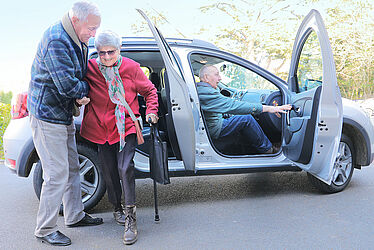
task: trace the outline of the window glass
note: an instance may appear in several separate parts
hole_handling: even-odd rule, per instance
[[[300,92],[306,91],[314,88],[322,84],[323,70],[322,59],[322,55],[319,42],[317,35],[314,31],[311,31],[303,47],[300,57],[297,72],[298,83]]]
[[[221,83],[228,87],[237,89],[238,90],[266,90],[264,89],[273,90],[278,90],[276,86],[261,76],[254,72],[238,64],[219,58],[211,56],[200,54],[193,54],[190,58],[191,65],[194,73],[195,81],[198,82],[199,80],[199,72],[202,66],[209,64],[215,66],[219,70],[221,78],[222,78]]]

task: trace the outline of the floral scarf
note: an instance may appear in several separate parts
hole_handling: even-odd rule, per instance
[[[96,60],[98,64],[99,69],[104,77],[106,82],[108,86],[108,90],[109,96],[112,102],[116,105],[115,112],[116,120],[116,124],[120,138],[120,150],[121,152],[125,145],[125,110],[124,103],[126,102],[125,97],[125,92],[122,80],[119,73],[119,69],[122,63],[122,57],[120,54],[115,64],[109,67],[104,65],[100,62],[99,56]]]

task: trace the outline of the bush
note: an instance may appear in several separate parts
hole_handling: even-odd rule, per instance
[[[3,136],[6,129],[10,121],[11,117],[10,113],[11,109],[11,105],[9,104],[0,103],[0,159],[4,159],[3,144]]]

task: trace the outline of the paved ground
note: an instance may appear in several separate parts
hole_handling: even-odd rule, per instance
[[[305,172],[291,173],[271,173],[179,178],[173,178],[171,185],[159,187],[160,210],[161,222],[156,224],[153,220],[153,209],[152,182],[148,180],[137,180],[138,219],[139,239],[136,244],[126,248],[137,249],[374,249],[374,219],[373,215],[374,201],[374,166],[355,172],[350,186],[343,192],[331,195],[322,195],[309,185]],[[48,249],[52,248],[36,241],[33,235],[38,202],[32,188],[32,178],[25,179],[17,177],[2,165],[0,165],[0,195],[1,199],[0,216],[2,220],[0,230],[0,249]],[[104,218],[105,224],[96,227],[71,229],[64,226],[61,216],[58,221],[59,229],[73,239],[73,244],[65,249],[121,249],[125,247],[121,241],[123,228],[114,223],[111,209],[105,197],[91,213]]]

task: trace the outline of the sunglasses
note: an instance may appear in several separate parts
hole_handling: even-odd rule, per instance
[[[116,50],[110,50],[108,51],[99,51],[99,55],[101,56],[105,56],[105,54],[109,54],[107,55],[112,56],[115,54]]]

